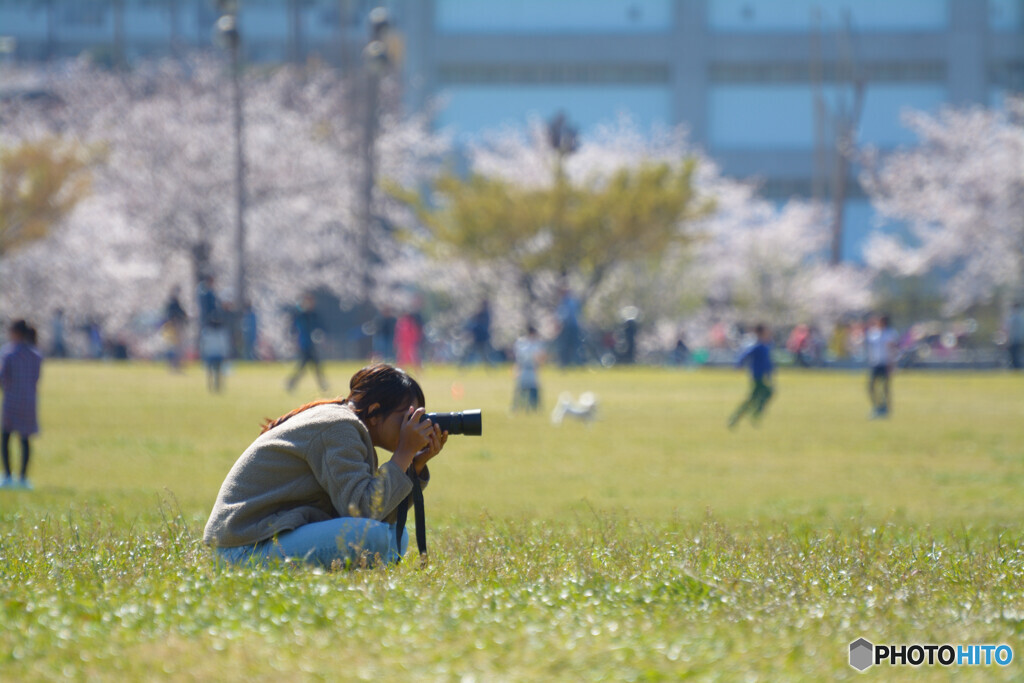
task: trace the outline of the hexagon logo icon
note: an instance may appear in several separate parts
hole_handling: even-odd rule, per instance
[[[850,643],[850,648],[849,662],[851,666],[861,672],[873,665],[873,644],[862,637]]]

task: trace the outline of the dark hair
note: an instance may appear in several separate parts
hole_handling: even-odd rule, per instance
[[[293,416],[315,406],[329,404],[350,405],[360,420],[365,422],[368,418],[380,415],[386,416],[411,405],[416,402],[425,407],[425,399],[421,388],[417,382],[401,369],[388,364],[380,363],[360,369],[350,380],[350,394],[344,398],[318,400],[304,405],[274,420],[265,421],[261,434],[281,424]]]
[[[767,330],[766,324],[758,322],[760,323],[755,324],[754,329],[755,335],[759,336],[763,335]]]
[[[9,328],[9,333],[21,340],[26,340],[29,334],[29,330],[31,329],[26,320],[22,319],[18,319],[11,324]]]

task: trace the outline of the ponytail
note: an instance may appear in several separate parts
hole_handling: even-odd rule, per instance
[[[262,425],[261,434],[262,434],[276,427],[295,415],[313,407],[330,404],[343,405],[348,404],[348,399],[337,398],[335,399],[323,399],[311,402],[292,410],[292,411],[275,419],[265,418]]]
[[[262,429],[261,434],[280,425],[295,415],[315,406],[332,404],[339,405],[350,405],[359,419],[365,423],[367,419],[379,414],[387,415],[418,402],[420,406],[425,406],[424,394],[417,382],[402,370],[393,366],[381,363],[361,369],[350,379],[350,392],[347,398],[323,399],[305,404],[274,420],[265,420]]]

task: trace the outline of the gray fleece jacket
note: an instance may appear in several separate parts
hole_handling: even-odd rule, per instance
[[[206,526],[203,539],[207,545],[221,547],[251,545],[304,525],[340,517],[361,517],[384,521],[413,489],[411,479],[390,461],[380,467],[367,429],[348,405],[326,404],[305,410],[259,436],[237,460],[223,483]],[[429,476],[425,468],[420,478],[426,480]]]

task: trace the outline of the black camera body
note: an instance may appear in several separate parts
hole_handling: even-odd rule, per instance
[[[480,409],[459,412],[437,413],[425,413],[422,419],[428,419],[434,424],[438,425],[442,431],[447,431],[449,435],[482,435],[482,414]]]
[[[413,482],[413,494],[400,502],[397,509],[397,517],[395,529],[397,542],[400,548],[407,519],[409,505],[411,500],[415,510],[417,546],[422,560],[426,557],[426,527],[423,496],[419,477],[415,475],[415,466],[411,464],[408,473]],[[479,408],[460,412],[436,413],[423,413],[419,421],[428,420],[450,435],[482,435],[482,414]]]

